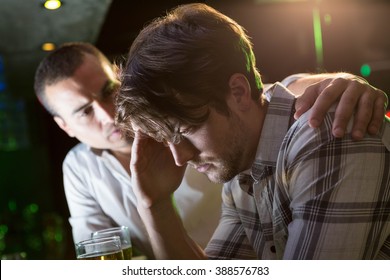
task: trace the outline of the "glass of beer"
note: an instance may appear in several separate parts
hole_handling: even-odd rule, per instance
[[[124,259],[127,260],[131,260],[132,258],[132,246],[129,227],[124,226],[119,226],[121,227],[117,227],[109,228],[93,232],[91,235],[92,239],[95,238],[114,236],[118,236],[120,238],[121,244],[121,248],[123,252]]]
[[[120,237],[116,236],[109,236],[111,237],[97,238],[93,238],[79,242],[75,244],[76,254],[77,259],[84,260],[124,260],[123,252],[121,248],[121,244]]]

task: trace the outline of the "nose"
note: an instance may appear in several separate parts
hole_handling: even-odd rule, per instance
[[[177,144],[169,144],[169,147],[174,158],[176,166],[182,166],[195,157],[197,150],[192,144],[192,143],[185,139],[183,139]]]

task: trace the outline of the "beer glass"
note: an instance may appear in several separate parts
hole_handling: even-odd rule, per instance
[[[121,246],[120,237],[116,236],[109,236],[111,237],[97,238],[93,238],[79,242],[75,244],[76,254],[77,259],[90,260],[124,260],[123,252]]]
[[[121,248],[123,252],[124,259],[127,260],[131,260],[132,258],[132,247],[129,228],[125,226],[119,226],[121,227],[117,227],[109,228],[93,232],[91,235],[92,238],[106,237],[113,236],[117,236],[120,238],[121,244]]]

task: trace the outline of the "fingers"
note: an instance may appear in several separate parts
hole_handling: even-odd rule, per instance
[[[349,120],[353,113],[353,109],[356,105],[358,101],[358,96],[347,91],[347,85],[345,80],[339,79],[335,79],[330,82],[329,81],[323,90],[321,88],[324,84],[323,82],[313,85],[314,86],[312,90],[316,90],[320,93],[317,99],[312,108],[312,112],[309,121],[309,125],[315,128],[320,126],[327,112],[334,103],[342,96],[339,106],[341,105],[340,110],[336,111],[337,117],[333,127],[333,132],[340,136],[334,136],[339,137],[343,136],[346,126]]]
[[[358,79],[347,79],[337,78],[327,85],[320,94],[316,102],[313,106],[313,111],[309,121],[312,127],[318,127],[321,123],[327,111],[334,102],[340,97],[336,110],[332,129],[332,133],[335,137],[339,138],[344,136],[349,122],[354,115],[354,121],[351,135],[354,140],[361,140],[367,132],[373,135],[378,133],[379,129],[382,124],[385,112],[385,108],[387,104],[387,97],[384,92],[371,86],[365,81]]]
[[[342,97],[340,105],[344,106],[344,104],[348,107],[348,102],[342,103],[343,97],[348,97],[347,94],[355,97],[359,96],[360,97],[356,106],[352,113],[355,113],[352,131],[352,138],[355,140],[361,140],[367,132],[372,135],[377,134],[382,124],[386,106],[387,106],[387,95],[382,91],[373,87],[366,83],[361,81],[354,81]],[[344,114],[344,108],[340,107],[337,107],[336,118],[333,128],[338,127],[345,130],[349,117],[349,112]],[[333,133],[335,137],[340,137],[344,134],[337,135]],[[339,120],[336,119],[340,116]]]
[[[338,138],[344,136],[348,124],[355,112],[356,112],[353,129],[352,137],[357,140],[363,137],[371,118],[373,103],[372,95],[366,93],[367,85],[357,81],[337,79],[335,83],[339,84],[340,89],[343,93],[337,106],[334,120],[332,130],[333,135]]]
[[[327,112],[335,102],[339,101],[337,105],[332,130],[332,134],[336,137],[343,137],[347,128],[349,122],[354,115],[354,121],[352,129],[352,138],[358,140],[362,139],[366,133],[373,134],[377,134],[382,124],[388,100],[386,94],[382,91],[371,86],[363,79],[357,76],[349,76],[327,79],[307,87],[303,95],[298,98],[295,106],[296,110],[294,117],[297,119],[312,106],[312,111],[309,120],[309,125],[314,128],[319,127],[324,119]]]
[[[305,92],[306,93],[302,95],[297,98],[295,105],[295,111],[294,118],[297,119],[304,113],[312,107],[318,97],[320,91],[314,90],[313,91],[313,87],[309,87]]]
[[[361,96],[361,97],[359,101],[357,110],[355,114],[355,118],[353,127],[352,132],[352,138],[356,140],[359,140],[363,138],[365,133],[368,129],[368,126],[370,122],[373,115],[373,107],[375,111],[374,103],[375,105],[375,95],[366,93]],[[382,120],[383,118],[384,111],[382,111]],[[385,110],[383,108],[382,106],[382,110]]]
[[[135,130],[134,133],[134,139],[132,145],[132,151],[130,164],[131,168],[133,166],[134,168],[135,164],[140,160],[138,159],[142,159],[142,139],[144,139],[144,137],[143,133],[139,130]]]
[[[388,98],[386,94],[382,91],[378,90],[379,93],[383,93],[375,100],[374,105],[374,113],[373,111],[371,122],[369,123],[368,132],[369,134],[374,135],[378,133],[381,126],[383,122],[384,116],[387,106],[388,102]]]
[[[157,142],[139,129],[135,130],[135,135],[134,140],[132,144],[132,155],[131,160],[133,163],[137,162],[141,160],[146,160],[150,154],[152,154],[150,151],[155,147],[151,145],[156,145]]]

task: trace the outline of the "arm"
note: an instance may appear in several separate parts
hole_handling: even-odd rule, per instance
[[[172,202],[172,194],[179,185],[183,177],[185,167],[180,167],[176,166],[169,148],[138,132],[137,132],[133,143],[130,167],[132,175],[132,183],[138,202],[138,210],[146,226],[154,253],[157,259],[201,259],[205,258],[204,252],[200,248],[187,234]]]
[[[111,221],[103,212],[94,198],[92,197],[88,188],[88,183],[84,181],[83,176],[81,173],[81,165],[77,161],[75,155],[70,152],[65,159],[63,165],[64,187],[66,198],[70,213],[69,221],[72,227],[73,241],[76,242],[90,238],[91,232],[102,228],[112,227],[113,225]]]
[[[252,244],[262,244],[267,243],[267,237],[261,229],[263,226],[255,213],[257,208],[254,197],[244,192],[243,192],[237,179],[224,184],[222,195],[223,202],[221,218],[217,228],[205,251],[209,259],[256,259],[261,255],[257,256]],[[248,234],[248,228],[243,227],[245,222],[247,227],[250,223],[250,228],[255,230],[256,234]],[[252,238],[251,242],[248,238]]]
[[[345,132],[347,124],[356,110],[352,136],[357,140],[361,139],[367,130],[372,136],[377,133],[382,123],[388,101],[386,94],[382,91],[370,85],[363,79],[357,76],[346,73],[324,73],[326,74],[308,75],[298,75],[298,79],[295,80],[287,86],[291,91],[299,97],[297,101],[295,118],[297,118],[312,106],[313,108],[309,123],[313,127],[319,127],[328,109],[340,98],[336,113],[336,117],[333,126],[332,132],[335,137],[342,137]]]
[[[206,258],[203,251],[188,235],[184,228],[180,218],[177,214],[175,208],[174,208],[170,199],[162,201],[158,204],[148,208],[144,208],[141,204],[138,208],[140,214],[145,224],[156,259],[204,259]]]

